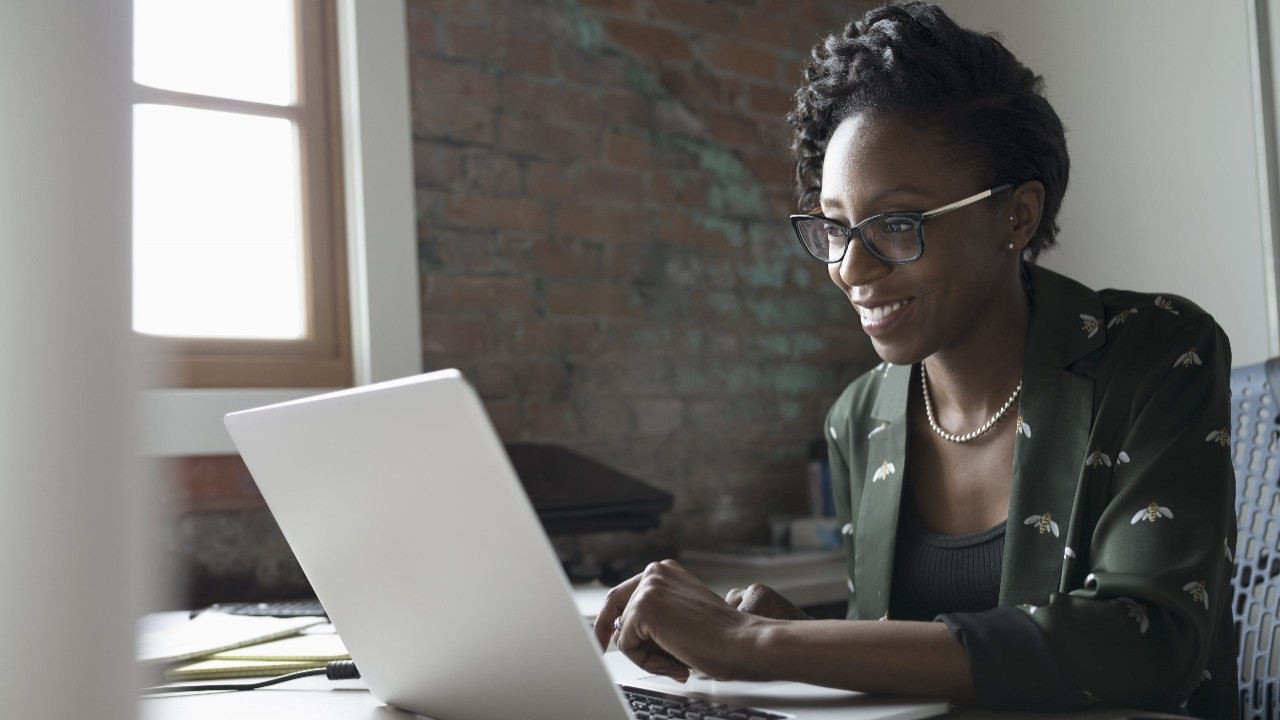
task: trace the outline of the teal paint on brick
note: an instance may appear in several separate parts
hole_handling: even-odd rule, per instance
[[[799,302],[797,298],[787,295],[752,297],[745,298],[742,303],[750,314],[759,322],[766,325],[784,327],[813,327],[821,321],[821,317],[816,317],[807,303]]]
[[[756,345],[760,350],[769,355],[780,357],[789,357],[792,352],[792,340],[785,334],[776,334],[774,335],[761,335],[756,337]]]
[[[792,395],[811,393],[830,386],[832,379],[824,369],[816,367],[803,365],[784,365],[773,368],[769,376],[773,387],[779,394]]]
[[[778,403],[778,412],[781,417],[786,420],[794,420],[801,416],[802,406],[799,402],[792,400],[783,400]]]
[[[749,287],[763,287],[781,289],[785,284],[786,266],[780,262],[758,258],[739,265],[739,276]]]
[[[827,343],[822,338],[815,334],[810,332],[796,332],[791,337],[791,341],[793,350],[796,354],[801,356],[820,352],[827,347]]]
[[[732,247],[739,248],[745,245],[743,224],[739,221],[709,212],[695,210],[691,214],[691,220],[698,226],[710,231],[724,235]]]

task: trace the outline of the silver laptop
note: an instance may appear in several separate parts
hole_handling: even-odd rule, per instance
[[[602,656],[573,600],[571,588],[476,393],[458,371],[446,370],[226,415],[225,423],[273,514],[374,696],[385,703],[440,720],[499,720],[504,718],[626,720],[634,716],[617,680],[651,691],[681,694],[803,718],[923,718],[947,712],[942,701],[894,700],[792,683],[722,683],[697,679],[688,687],[646,674],[615,651]]]

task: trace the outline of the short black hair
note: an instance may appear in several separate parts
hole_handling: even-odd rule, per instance
[[[941,8],[921,1],[874,8],[839,33],[824,38],[812,51],[804,69],[804,82],[795,94],[795,108],[787,117],[793,128],[792,151],[796,161],[797,198],[801,213],[818,206],[823,161],[828,141],[838,124],[852,115],[867,112],[897,116],[904,121],[932,129],[974,161],[991,185],[1039,180],[1046,188],[1040,225],[1024,252],[1031,261],[1056,244],[1057,216],[1069,180],[1069,160],[1063,123],[1044,96],[1044,79],[1019,62],[995,34],[984,34],[959,26]]]

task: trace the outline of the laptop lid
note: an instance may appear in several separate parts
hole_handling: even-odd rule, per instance
[[[610,681],[585,622],[576,610],[569,585],[476,394],[457,371],[452,369],[227,415],[224,422],[273,514],[374,696],[388,704],[444,720],[490,720],[504,717],[563,718],[567,702],[573,716],[622,720],[630,717],[617,686]]]
[[[373,695],[385,703],[441,720],[491,720],[498,718],[624,720],[632,716],[614,679],[660,690],[769,709],[807,720],[907,720],[946,713],[946,701],[883,698],[793,683],[718,683],[699,679],[679,688],[663,678],[649,677],[616,652],[606,668],[552,548],[476,393],[457,370],[445,370],[230,414],[224,422],[269,507]]]

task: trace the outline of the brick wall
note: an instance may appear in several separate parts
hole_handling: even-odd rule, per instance
[[[483,1],[409,0],[409,24],[425,368],[459,367],[473,379],[504,439],[560,442],[676,493],[675,511],[654,534],[605,541],[660,546],[763,539],[767,513],[803,511],[805,453],[830,402],[849,379],[875,361],[852,311],[826,279],[825,268],[804,258],[785,218],[793,210],[786,115],[804,55],[820,35],[846,23],[859,8],[847,2],[672,0]]]
[[[785,120],[803,56],[818,38],[862,12],[862,3],[808,0],[407,0],[425,369],[459,367],[472,378],[504,439],[557,442],[674,492],[676,507],[655,532],[584,537],[567,551],[639,557],[668,553],[679,544],[764,540],[767,515],[805,510],[804,459],[830,403],[849,380],[877,361],[846,302],[829,284],[823,267],[804,258],[785,219],[793,209]],[[194,458],[178,463],[177,517],[167,556],[188,575],[190,602],[297,594],[305,586],[238,458]]]

